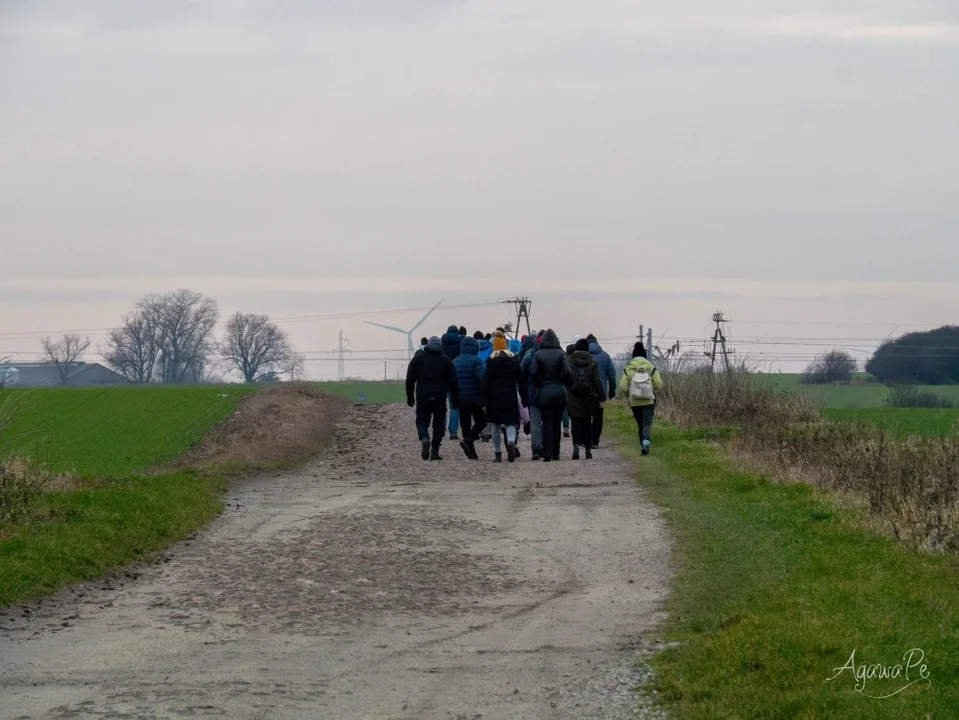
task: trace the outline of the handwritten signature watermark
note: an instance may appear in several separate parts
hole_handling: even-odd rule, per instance
[[[857,664],[856,659],[856,650],[853,650],[847,662],[842,666],[834,669],[834,674],[827,681],[835,680],[847,672],[855,681],[855,690],[864,696],[875,699],[884,699],[892,697],[918,684],[931,685],[929,668],[925,663],[925,652],[919,648],[913,648],[906,652],[901,663],[891,665],[873,664]]]

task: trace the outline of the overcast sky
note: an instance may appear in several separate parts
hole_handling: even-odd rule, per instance
[[[733,336],[883,337],[914,325],[953,322],[959,302],[959,4],[952,0],[655,0],[320,0],[254,1],[0,0],[0,334],[0,352],[33,353],[40,331],[110,327],[142,292],[186,286],[216,295],[224,311],[249,310],[287,317],[491,300],[522,293],[534,298],[533,325],[554,325],[564,338],[591,330],[620,346],[640,322],[682,339],[703,336],[713,310],[727,311]],[[404,338],[342,319],[289,323],[298,347],[310,351],[333,348],[342,327],[356,349],[404,348]],[[439,312],[427,335],[452,322],[488,328],[504,319],[504,309]],[[420,312],[371,319],[412,326]]]

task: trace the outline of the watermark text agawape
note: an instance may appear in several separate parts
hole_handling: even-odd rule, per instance
[[[912,648],[905,653],[901,663],[891,665],[873,664],[861,664],[856,662],[856,650],[854,649],[844,665],[835,669],[834,673],[827,681],[835,680],[848,672],[855,683],[855,690],[864,696],[876,699],[883,699],[895,696],[918,684],[931,685],[929,668],[925,663],[925,652],[919,648]]]

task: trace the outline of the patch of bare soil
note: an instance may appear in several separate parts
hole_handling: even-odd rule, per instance
[[[154,606],[199,613],[227,611],[244,622],[256,622],[260,628],[311,635],[327,633],[330,627],[359,624],[386,611],[440,615],[453,615],[475,610],[476,599],[504,593],[526,584],[501,557],[469,549],[489,531],[477,522],[409,508],[401,510],[336,511],[313,517],[307,529],[281,533],[257,545],[254,558],[244,547],[182,577],[178,586],[155,601]],[[254,574],[248,571],[252,562],[258,568]]]
[[[246,397],[233,417],[220,424],[198,447],[173,463],[173,468],[183,468],[221,465],[260,468],[298,463],[308,460],[324,448],[331,439],[336,421],[349,405],[349,400],[324,394],[306,383],[273,387]]]

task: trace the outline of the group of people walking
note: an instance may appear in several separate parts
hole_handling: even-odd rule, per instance
[[[518,444],[520,427],[531,441],[531,460],[558,461],[567,417],[572,431],[572,460],[593,459],[592,450],[598,447],[602,436],[605,404],[618,396],[628,399],[635,418],[643,455],[649,453],[656,392],[663,388],[660,373],[648,359],[644,343],[636,342],[623,374],[618,377],[612,360],[592,334],[563,348],[556,333],[550,329],[509,341],[502,327],[487,335],[478,331],[469,337],[465,328],[451,326],[442,337],[424,338],[408,367],[406,383],[407,404],[416,409],[416,424],[423,460],[442,460],[439,451],[447,430],[447,405],[449,409],[449,437],[458,441],[467,458],[478,459],[477,442],[488,437],[493,443],[494,462],[503,462],[504,446],[507,462],[514,462],[521,454]]]

